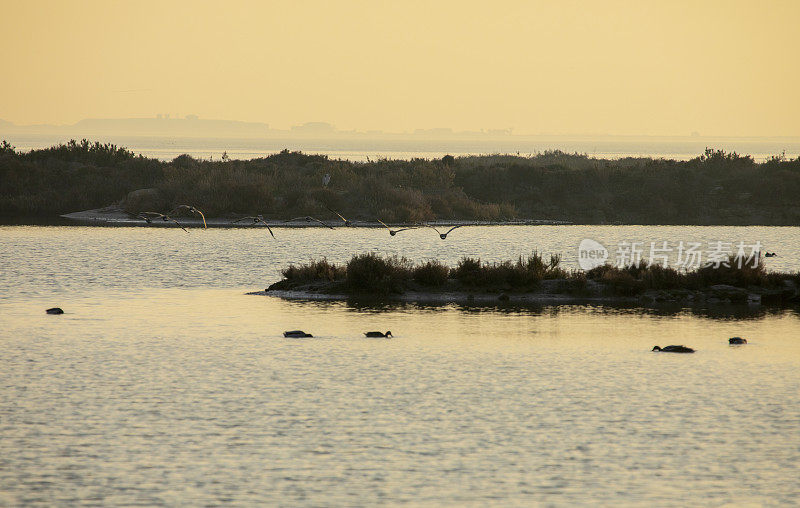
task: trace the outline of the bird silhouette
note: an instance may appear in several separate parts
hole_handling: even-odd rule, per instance
[[[241,218],[234,221],[230,223],[232,224],[237,223],[246,220],[252,220],[253,223],[256,224],[260,222],[264,224],[267,228],[272,237],[275,238],[275,236],[272,230],[265,220],[264,220],[262,214],[257,216],[250,216]]]
[[[363,334],[367,337],[372,338],[386,338],[393,337],[391,331],[387,331],[386,333],[378,332],[380,331],[369,331],[371,332],[366,332]]]
[[[383,225],[386,229],[388,229],[390,235],[393,236],[402,231],[414,229],[416,229],[416,227],[407,227],[396,230],[391,229],[389,226],[379,219],[376,219],[379,223]]]
[[[681,345],[671,345],[661,348],[657,345],[653,347],[652,351],[666,352],[681,353],[694,353],[695,351],[694,349]]]
[[[738,345],[747,344],[747,340],[743,338],[739,337],[731,337],[733,338],[729,338],[729,344],[732,345]]]
[[[183,230],[188,233],[189,231],[185,228],[176,220],[168,215],[157,212],[141,212],[137,217],[145,220],[149,225],[155,219],[160,219],[165,222],[171,221],[178,225]]]
[[[338,216],[344,223],[345,227],[349,227],[352,225],[351,221],[350,221],[344,217],[339,213],[329,207],[326,206],[327,209]]]
[[[177,205],[174,210],[185,209],[192,213],[199,214],[201,217],[203,221],[204,227],[204,229],[207,229],[207,225],[204,214],[198,209],[193,206],[189,205]]]
[[[448,234],[453,231],[453,230],[458,228],[464,226],[463,224],[454,226],[450,228],[447,232],[443,233],[441,233],[438,229],[433,226],[429,224],[422,224],[435,230],[439,235],[442,240],[446,239]]]
[[[308,216],[304,216],[306,217],[298,217],[294,218],[284,221],[285,222],[292,222],[296,221],[303,220],[307,222],[311,222],[314,221],[330,229],[334,229],[333,227],[318,219],[314,217]]]
[[[283,333],[284,337],[291,338],[311,338],[314,336],[301,330],[293,330],[291,331],[284,331]]]

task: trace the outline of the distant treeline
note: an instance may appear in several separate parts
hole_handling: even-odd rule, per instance
[[[263,214],[265,218],[284,219],[304,215],[332,218],[329,207],[352,219],[412,222],[436,219],[471,220],[555,219],[580,223],[764,225],[800,225],[800,158],[789,160],[780,155],[758,164],[751,157],[710,149],[690,161],[638,158],[607,160],[552,150],[530,157],[500,155],[352,162],[288,151],[253,160],[199,160],[184,154],[167,163],[137,155],[124,148],[84,140],[28,152],[17,151],[5,141],[0,144],[0,215],[7,217],[49,216],[121,203],[129,211],[167,211],[177,204],[193,204],[211,217],[241,214]],[[130,192],[140,189],[156,189],[137,194],[137,199],[125,200]]]

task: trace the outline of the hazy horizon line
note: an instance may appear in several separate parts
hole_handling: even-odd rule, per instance
[[[167,114],[158,114],[154,116],[120,117],[90,117],[82,118],[72,123],[59,124],[51,123],[36,123],[24,124],[0,118],[0,131],[4,128],[18,128],[32,131],[38,129],[60,129],[81,128],[83,124],[95,122],[124,122],[139,121],[172,122],[209,128],[212,123],[264,130],[273,133],[282,133],[304,137],[325,135],[344,136],[348,135],[367,136],[371,135],[408,136],[429,135],[447,137],[463,135],[488,137],[572,137],[605,138],[675,138],[698,139],[704,138],[727,139],[800,139],[800,134],[772,135],[742,135],[706,134],[695,131],[687,133],[663,133],[659,134],[645,133],[570,132],[514,132],[514,127],[500,128],[482,128],[478,130],[465,129],[461,130],[446,126],[418,127],[411,130],[355,129],[339,129],[335,123],[327,121],[306,121],[283,128],[271,126],[268,122],[217,118],[202,118],[194,114],[189,114],[182,116]],[[118,128],[126,127],[121,124]]]

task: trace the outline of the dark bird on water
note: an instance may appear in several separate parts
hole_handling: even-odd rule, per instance
[[[383,225],[386,229],[388,229],[390,235],[393,236],[402,231],[414,229],[416,229],[416,227],[407,227],[396,230],[391,229],[389,226],[379,219],[376,219],[379,223]]]
[[[291,331],[284,331],[283,333],[284,337],[291,338],[311,338],[314,336],[301,330],[293,330]]]
[[[171,221],[173,222],[186,232],[190,232],[184,227],[176,220],[168,215],[155,212],[141,212],[137,217],[145,220],[148,224],[152,223],[152,220],[159,219],[165,222]]]
[[[64,312],[61,308],[57,307],[52,308],[46,309],[46,313],[49,314],[57,315],[64,314]]]
[[[768,252],[766,253],[765,253],[764,257],[777,257],[777,254],[774,252],[770,253]]]
[[[747,344],[747,340],[743,338],[739,337],[731,337],[733,338],[729,338],[729,344],[732,345],[736,345]]]
[[[175,210],[185,209],[192,213],[200,215],[203,221],[204,229],[207,229],[207,225],[204,214],[198,209],[193,206],[189,205],[176,205]]]
[[[318,219],[314,217],[308,216],[304,216],[306,217],[298,217],[294,218],[284,221],[285,222],[291,222],[298,221],[302,220],[306,222],[310,222],[314,221],[330,229],[334,229],[333,227]]]
[[[272,237],[275,238],[274,234],[272,230],[263,218],[262,214],[257,216],[250,216],[241,218],[234,221],[230,224],[236,223],[247,220],[251,220],[255,224],[260,222],[264,224],[267,228]]]
[[[450,228],[447,232],[443,233],[441,233],[438,229],[433,226],[429,224],[425,224],[423,225],[433,229],[437,232],[442,240],[446,239],[448,234],[453,231],[453,230],[458,228],[464,226],[463,224],[454,226]]]
[[[367,337],[373,338],[377,338],[386,337],[384,338],[392,337],[392,335],[391,331],[386,331],[388,332],[384,333],[377,331],[369,331],[371,332],[366,332],[363,334]]]
[[[657,345],[653,347],[652,351],[666,352],[679,353],[692,353],[696,351],[691,348],[681,345],[672,345],[666,346],[662,348]]]

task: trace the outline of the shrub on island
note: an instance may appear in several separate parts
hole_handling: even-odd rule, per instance
[[[357,294],[371,294],[384,295],[409,291],[436,291],[446,286],[448,291],[482,292],[535,292],[543,289],[551,292],[578,295],[588,295],[591,281],[592,295],[632,297],[651,291],[665,291],[680,295],[695,293],[736,301],[746,301],[748,293],[765,294],[778,301],[791,300],[800,292],[800,273],[785,273],[767,272],[762,261],[743,263],[733,257],[719,267],[704,267],[691,271],[681,271],[657,264],[649,265],[642,263],[621,267],[610,265],[599,266],[587,271],[563,269],[560,265],[560,256],[551,256],[547,262],[539,253],[535,252],[526,258],[520,257],[516,262],[508,261],[488,263],[475,258],[463,257],[453,269],[436,260],[429,260],[416,265],[404,257],[383,257],[374,253],[360,254],[352,257],[345,266],[336,265],[324,259],[297,266],[293,265],[283,270],[284,280],[272,285],[270,289],[308,288],[312,290],[334,290]],[[544,281],[552,281],[544,287]]]

